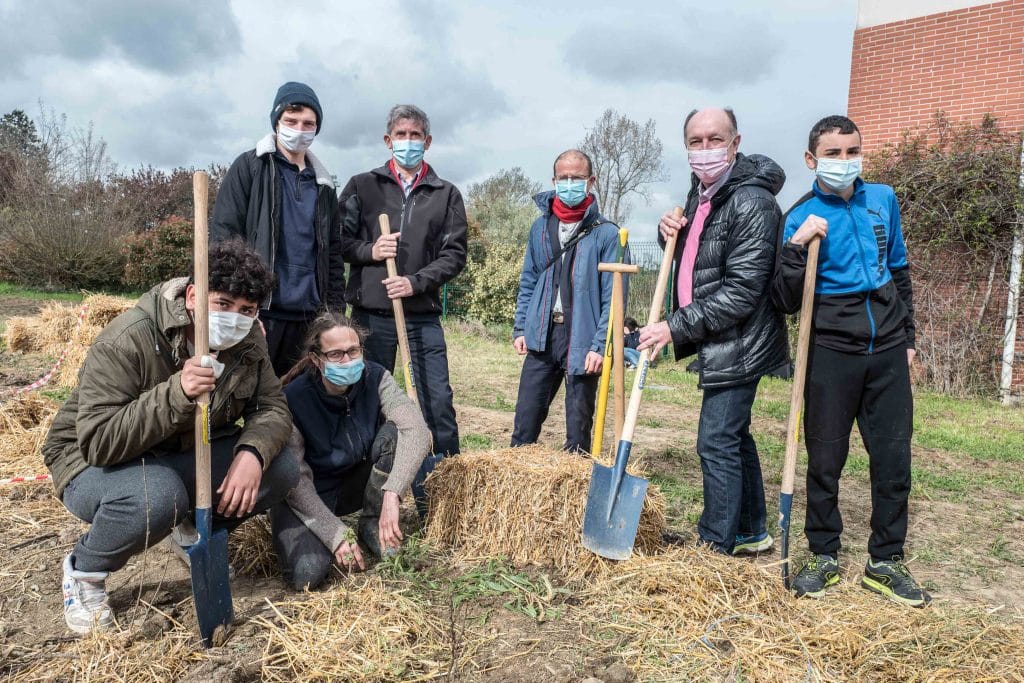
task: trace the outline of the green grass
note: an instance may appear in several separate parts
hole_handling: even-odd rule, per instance
[[[490,449],[494,447],[494,441],[490,436],[482,434],[471,433],[460,435],[460,448],[463,450],[475,450]]]
[[[82,301],[85,295],[81,292],[70,292],[48,291],[41,289],[27,288],[7,282],[0,282],[0,296],[16,298],[24,298],[45,301],[53,300],[79,302]]]

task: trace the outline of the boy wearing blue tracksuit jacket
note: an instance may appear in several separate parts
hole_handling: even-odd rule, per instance
[[[872,497],[870,556],[861,585],[899,603],[921,608],[931,598],[915,581],[903,562],[911,481],[911,445],[913,405],[909,371],[915,352],[912,288],[897,199],[891,187],[861,180],[861,135],[854,122],[844,116],[828,116],[811,129],[805,163],[817,176],[812,188],[783,218],[782,244],[772,286],[774,305],[790,314],[799,310],[809,240],[821,237],[805,399],[805,435],[808,454],[806,532],[812,555],[792,584],[798,596],[820,597],[840,580],[837,556],[843,524],[838,505],[839,479],[849,451],[849,438],[855,418],[869,456]]]

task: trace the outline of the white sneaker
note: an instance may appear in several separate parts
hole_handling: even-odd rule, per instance
[[[105,584],[109,572],[86,572],[75,570],[72,566],[70,553],[63,561],[63,595],[65,620],[69,628],[76,633],[85,635],[96,629],[105,629],[113,624]]]

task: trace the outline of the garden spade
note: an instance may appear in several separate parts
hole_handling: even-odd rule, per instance
[[[190,561],[193,595],[200,633],[206,648],[221,644],[233,619],[233,608],[229,582],[228,543],[227,531],[222,529],[212,534],[212,501],[210,431],[209,426],[209,392],[197,396],[195,417],[196,487],[195,526],[199,536],[198,541],[186,549]],[[199,170],[193,177],[195,213],[194,258],[195,309],[194,322],[194,343],[196,356],[208,356],[208,237],[207,218],[208,196],[208,174]]]
[[[400,298],[392,299],[393,309],[407,395],[416,404],[417,408],[421,408],[415,384],[403,304]],[[412,490],[421,519],[426,516],[426,496],[424,486],[424,482],[426,478],[443,458],[445,453],[428,454],[424,460],[412,484]],[[378,215],[381,235],[387,235],[391,234],[388,214],[382,214]],[[397,277],[398,273],[395,258],[390,257],[385,260],[388,277]]]
[[[613,334],[618,333],[621,337],[622,320],[614,317],[614,306],[610,310],[606,337],[604,359],[598,393],[598,399],[593,441],[591,452],[599,455],[602,450],[605,419],[610,380],[613,362]],[[623,263],[628,235],[628,231],[624,228],[619,230],[619,245],[616,262]]]
[[[584,520],[582,542],[586,548],[603,557],[618,560],[628,559],[632,552],[648,484],[648,480],[625,473],[629,458],[643,390],[651,358],[651,351],[649,347],[641,352],[614,463],[610,468],[594,462]],[[668,281],[675,253],[676,234],[666,242],[647,325],[658,322],[662,309]],[[677,219],[682,218],[683,210],[677,206],[673,213]]]
[[[796,464],[798,451],[801,416],[803,404],[809,342],[812,325],[813,308],[817,266],[820,246],[820,237],[815,236],[809,243],[801,305],[796,362],[786,438],[786,446],[779,502],[779,523],[781,534],[780,544],[782,576],[786,589],[790,589],[789,533]]]

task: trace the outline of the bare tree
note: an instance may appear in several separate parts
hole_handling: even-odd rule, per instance
[[[650,198],[646,185],[665,179],[665,169],[662,161],[663,145],[656,134],[654,119],[649,119],[641,124],[608,108],[589,131],[579,147],[592,158],[596,179],[596,190],[603,213],[615,222],[620,224],[626,220],[632,208],[629,197],[635,193],[648,202]]]

